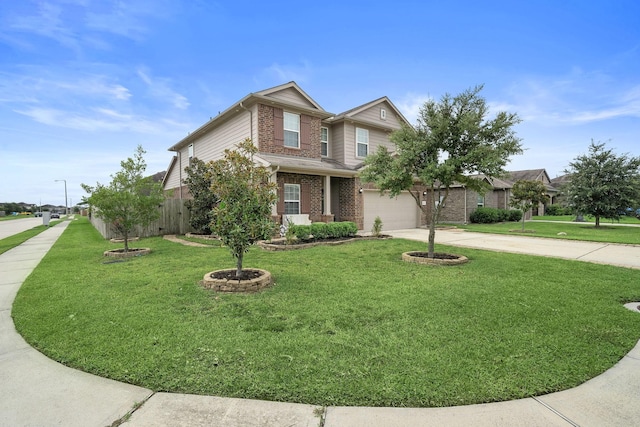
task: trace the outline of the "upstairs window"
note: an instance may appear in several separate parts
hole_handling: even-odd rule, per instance
[[[369,131],[366,129],[356,128],[356,157],[365,157],[368,155],[369,143]]]
[[[283,115],[284,131],[284,146],[294,148],[300,148],[300,115],[286,112],[285,111]]]
[[[295,215],[300,214],[300,184],[284,184],[284,215]]]
[[[190,144],[188,147],[188,162],[191,166],[194,155],[194,149],[193,144]]]
[[[329,132],[328,128],[324,127],[321,127],[321,155],[326,157],[328,154],[329,136]]]

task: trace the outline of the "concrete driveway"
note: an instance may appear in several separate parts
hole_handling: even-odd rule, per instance
[[[436,233],[436,243],[469,248],[561,258],[640,269],[640,246],[619,244],[576,241],[559,239],[471,232],[460,229],[438,229]],[[403,230],[384,231],[393,237],[428,242],[428,229],[407,229]],[[640,228],[635,228],[629,232],[640,232]]]

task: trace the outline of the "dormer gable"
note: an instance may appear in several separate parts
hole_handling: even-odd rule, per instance
[[[321,112],[326,112],[323,108],[305,92],[293,81],[288,83],[254,93],[257,95],[269,99],[273,99],[275,102],[299,106],[305,109],[317,110]]]
[[[383,128],[396,129],[400,128],[403,124],[410,125],[408,121],[404,116],[386,96],[374,100],[339,114],[328,120],[336,122],[343,120],[347,120],[360,123]]]

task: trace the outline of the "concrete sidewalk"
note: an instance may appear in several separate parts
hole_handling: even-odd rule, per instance
[[[98,377],[67,368],[45,357],[25,343],[15,330],[10,314],[12,303],[20,286],[68,225],[65,221],[0,256],[0,426],[116,426],[127,417],[124,426],[144,427],[149,426],[284,426],[327,427],[360,426],[364,427],[413,426],[637,426],[640,416],[640,343],[614,367],[603,374],[573,389],[538,397],[505,402],[445,408],[395,408],[331,407],[182,394],[160,393]],[[514,236],[474,235],[479,233],[448,232],[439,229],[435,236],[439,243],[504,251],[586,260],[606,263],[613,256],[604,249],[613,245],[597,244],[596,249],[575,245],[582,242],[555,243],[550,239],[519,238],[511,240]],[[403,230],[389,233],[397,237],[426,241],[426,230]],[[639,255],[632,250],[633,255],[616,259],[616,264],[640,268],[628,259]]]
[[[21,245],[0,255],[0,426],[108,426],[130,412],[136,403],[145,401],[152,393],[148,390],[106,379],[68,368],[46,357],[28,345],[16,331],[10,314],[13,301],[21,285],[59,237],[70,222],[65,221],[32,238]]]

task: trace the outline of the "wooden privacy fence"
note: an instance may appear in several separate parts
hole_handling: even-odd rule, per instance
[[[160,216],[158,220],[153,222],[148,226],[143,228],[137,227],[131,232],[131,236],[147,237],[164,235],[169,234],[184,234],[194,231],[189,224],[190,212],[184,205],[185,200],[177,199],[165,199],[159,208],[160,212]],[[104,238],[108,239],[122,237],[115,233],[113,229],[109,224],[105,224],[103,220],[94,215],[91,215],[91,222]]]

